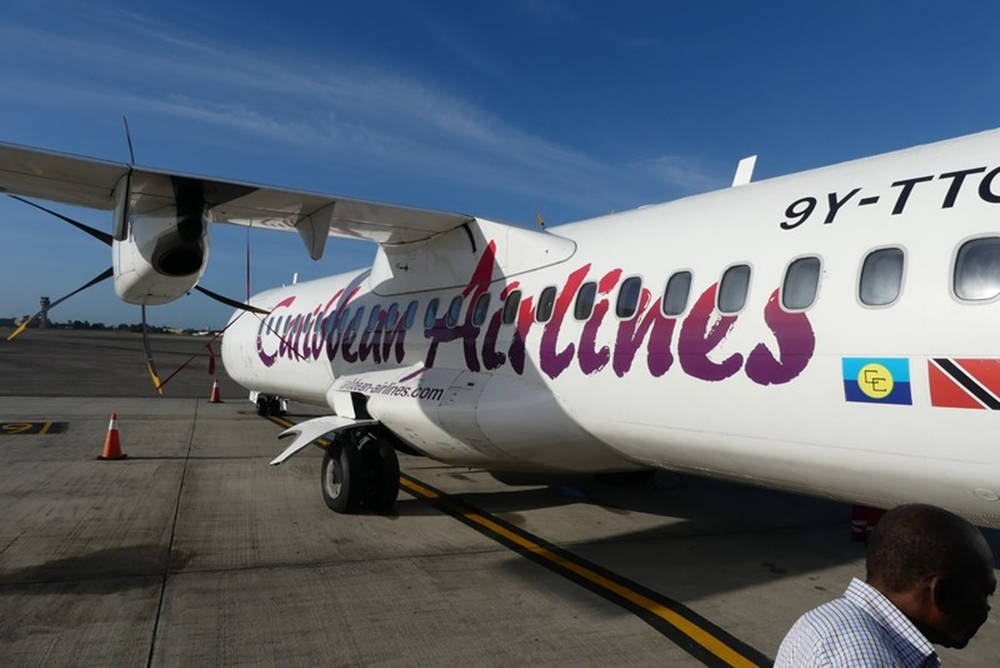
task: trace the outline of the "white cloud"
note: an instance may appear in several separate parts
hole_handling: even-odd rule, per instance
[[[709,174],[702,167],[692,160],[681,156],[668,154],[640,161],[636,163],[638,167],[664,183],[679,189],[692,192],[698,192],[722,187],[726,184],[716,175]]]
[[[648,193],[660,185],[687,192],[719,185],[693,161],[675,155],[617,165],[523,130],[457,94],[386,68],[348,62],[320,60],[310,54],[289,54],[224,44],[129,11],[106,10],[88,18],[90,39],[8,22],[0,27],[0,49],[16,51],[33,47],[35,65],[0,73],[0,97],[57,97],[65,104],[120,110],[125,106],[188,121],[231,129],[287,146],[323,150],[325,154],[435,174],[461,182],[472,182],[539,199],[570,204],[578,210],[620,208],[648,199]],[[497,67],[470,49],[464,54],[472,66],[488,69]],[[562,5],[526,4],[527,10],[550,15]],[[96,37],[110,32],[126,36],[112,41]]]

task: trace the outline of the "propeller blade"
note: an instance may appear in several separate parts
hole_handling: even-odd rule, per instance
[[[252,228],[252,220],[250,225],[247,226],[246,242],[246,302],[249,303],[251,296],[251,274],[250,267],[251,257],[250,236],[250,232]]]
[[[113,275],[113,268],[110,267],[86,283],[78,288],[56,300],[50,303],[48,310],[50,310],[59,304],[82,291],[100,282],[109,278]],[[12,334],[7,337],[8,342],[12,340],[23,332],[34,319],[42,315],[43,311],[38,311],[18,327]]]
[[[263,315],[269,315],[270,311],[266,310],[247,304],[229,298],[198,285],[195,289],[213,299],[231,307]]]
[[[147,370],[153,383],[155,389],[159,395],[163,395],[162,383],[156,371],[148,336],[146,314],[146,306],[141,304],[142,330],[142,338],[144,351],[146,358]]]
[[[104,243],[110,247],[112,244],[112,235],[101,231],[70,218],[36,203],[16,195],[8,194],[9,197],[45,212],[58,218],[74,226]]]

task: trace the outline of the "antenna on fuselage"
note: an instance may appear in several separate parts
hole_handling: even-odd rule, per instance
[[[541,229],[545,230],[545,223],[540,213],[536,211],[536,219]]]
[[[293,275],[292,280],[292,285],[298,284],[297,283],[298,278],[298,274],[296,271]]]
[[[734,177],[732,185],[733,187],[750,184],[755,165],[757,155],[753,155],[744,158],[739,161]]]
[[[129,151],[130,159],[129,163],[130,167],[134,166],[135,161],[134,157],[134,153],[132,140],[130,134],[129,126],[127,121],[127,117],[123,114],[122,117],[125,135]]]

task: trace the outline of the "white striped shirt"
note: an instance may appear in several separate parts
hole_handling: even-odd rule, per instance
[[[824,604],[802,615],[791,628],[780,645],[775,662],[775,668],[800,667],[869,666],[911,668],[938,668],[940,660],[933,647],[908,618],[874,587],[854,578],[842,598]]]

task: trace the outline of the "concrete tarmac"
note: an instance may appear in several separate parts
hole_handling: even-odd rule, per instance
[[[223,405],[205,402],[210,383],[200,358],[157,398],[146,379],[139,337],[132,335],[29,331],[10,345],[0,339],[0,423],[65,422],[59,434],[0,433],[0,660],[4,665],[411,664],[440,665],[580,664],[585,665],[700,665],[698,660],[635,613],[544,567],[451,517],[418,496],[402,491],[394,515],[341,516],[328,511],[319,494],[320,448],[311,448],[277,468],[267,463],[282,447],[275,438],[281,427],[257,416],[231,381],[223,379]],[[800,613],[840,594],[852,577],[864,577],[864,547],[848,541],[848,508],[842,504],[673,474],[619,485],[584,476],[506,485],[486,472],[445,466],[424,458],[402,456],[403,472],[466,504],[645,588],[671,598],[767,657],[773,657],[781,638]],[[1000,622],[995,611],[966,650],[940,652],[948,666],[991,666],[1000,654]],[[97,462],[111,410],[119,414],[125,461]],[[205,349],[203,339],[164,336],[155,345],[165,350],[160,367]],[[319,410],[295,406],[292,421]]]

